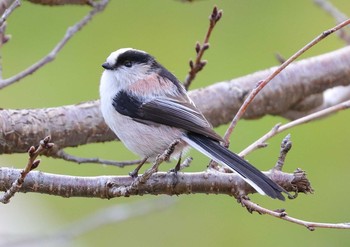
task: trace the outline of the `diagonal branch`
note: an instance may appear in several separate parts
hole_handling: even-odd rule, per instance
[[[349,18],[328,1],[326,0],[315,0],[313,1],[327,12],[335,19],[336,23],[340,23]],[[338,33],[339,37],[344,40],[347,44],[350,44],[350,37],[349,30],[343,29],[341,29]]]
[[[350,107],[350,100],[345,102],[344,102],[328,108],[311,114],[283,125],[278,124],[273,127],[270,131],[260,138],[253,143],[245,149],[238,154],[241,156],[245,156],[249,153],[262,146],[264,146],[265,142],[272,137],[286,130],[302,124],[310,122],[335,113],[339,111],[349,109]]]
[[[0,10],[1,17],[0,20],[0,48],[6,43],[8,42],[11,36],[5,34],[7,26],[6,20],[7,20],[10,15],[11,14],[12,14],[15,9],[20,6],[20,1],[18,0],[14,0],[16,1],[1,1],[0,4],[1,5]],[[0,58],[0,81],[2,78],[2,66],[1,55]]]
[[[266,85],[286,68],[290,64],[312,47],[331,34],[344,27],[350,24],[350,18],[332,28],[327,30],[323,32],[317,37],[293,55],[282,64],[272,73],[265,79],[261,81],[259,81],[255,88],[252,90],[246,99],[233,119],[224,136],[225,143],[228,147],[230,137],[238,121],[243,115],[246,111],[248,107],[256,96]]]
[[[11,77],[6,79],[0,80],[0,89],[4,88],[16,82],[33,73],[48,63],[54,60],[57,55],[71,38],[80,30],[98,13],[104,10],[110,0],[101,0],[99,3],[95,4],[92,10],[81,20],[73,26],[68,28],[65,35],[62,39],[54,48],[49,54],[40,60],[21,72]]]
[[[21,3],[20,2],[19,0],[16,0],[12,2],[8,8],[6,8],[2,15],[0,19],[0,26],[2,26],[8,18],[11,13],[18,7],[19,7]]]

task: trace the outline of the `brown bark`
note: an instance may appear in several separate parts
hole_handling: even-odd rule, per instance
[[[80,104],[44,109],[12,110],[4,109],[0,111],[0,153],[25,153],[28,147],[39,142],[45,136],[50,135],[57,148],[71,147],[89,143],[110,141],[116,138],[105,124],[101,116],[98,100]],[[296,109],[309,110],[321,104],[320,96],[306,105],[306,100],[329,89],[337,86],[350,84],[350,46],[329,53],[297,62],[291,65],[279,75],[266,87],[261,92],[252,103],[244,117],[249,119],[257,118],[267,115],[284,115],[287,111]],[[270,74],[275,68],[271,68],[225,82],[221,82],[205,88],[191,91],[190,95],[198,107],[215,127],[229,122],[239,108],[248,92],[254,87],[256,83]],[[298,107],[298,103],[302,103],[303,107]]]
[[[40,193],[65,197],[93,197],[105,199],[123,196],[140,195],[150,194],[155,195],[164,194],[168,195],[189,194],[203,193],[208,194],[225,194],[236,197],[252,193],[256,193],[254,189],[246,183],[236,174],[231,173],[209,172],[185,173],[180,172],[176,175],[172,173],[159,172],[154,174],[144,183],[140,183],[138,188],[129,192],[128,194],[123,193],[123,189],[130,185],[135,180],[129,176],[121,176],[115,177],[111,176],[89,177],[80,177],[45,173],[36,171],[32,171],[27,176],[19,192],[31,192]],[[311,186],[303,171],[297,170],[293,174],[272,170],[264,174],[282,186],[289,192],[309,193],[313,192]],[[8,168],[0,168],[0,191],[6,191],[19,176],[21,170]]]

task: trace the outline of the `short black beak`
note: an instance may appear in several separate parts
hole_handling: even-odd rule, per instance
[[[107,70],[112,70],[113,69],[111,65],[107,62],[106,62],[102,64],[102,67]]]

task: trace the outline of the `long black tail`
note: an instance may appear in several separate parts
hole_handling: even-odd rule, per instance
[[[220,143],[202,135],[193,133],[188,133],[184,140],[191,146],[217,162],[225,165],[229,167],[237,173],[247,182],[255,189],[261,194],[265,194],[273,198],[277,198],[281,200],[285,200],[284,195],[283,197],[282,192],[288,193],[264,174],[256,168],[246,161],[226,148],[220,145]]]

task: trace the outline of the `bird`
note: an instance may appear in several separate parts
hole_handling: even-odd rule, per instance
[[[191,100],[181,82],[168,70],[164,67],[151,55],[144,51],[131,48],[121,48],[111,53],[102,65],[104,69],[100,82],[100,107],[105,122],[129,150],[143,158],[143,160],[131,175],[137,176],[138,171],[145,161],[154,161],[158,155],[164,153],[174,141],[178,139],[170,158],[180,159],[182,154],[191,147],[218,163],[227,167],[236,173],[248,183],[259,193],[275,199],[285,200],[283,193],[288,193],[281,187],[247,161],[220,144],[224,140],[213,129],[211,125]]]

